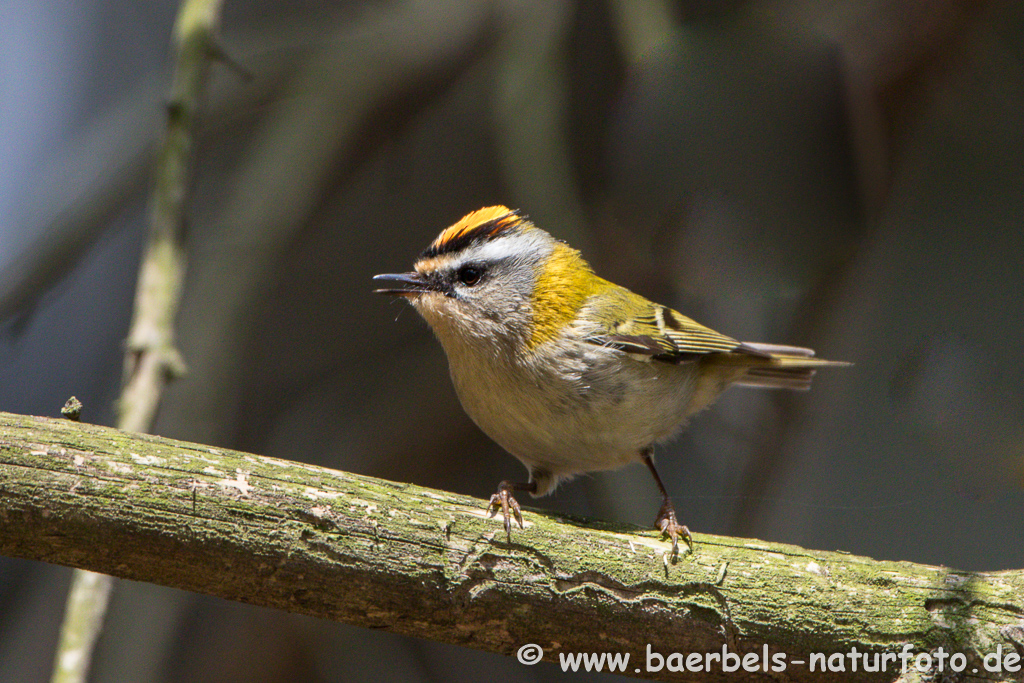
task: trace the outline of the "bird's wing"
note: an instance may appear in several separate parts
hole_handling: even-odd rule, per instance
[[[585,338],[588,342],[650,357],[657,360],[672,362],[683,362],[710,353],[726,353],[734,351],[759,356],[770,356],[748,347],[741,342],[717,332],[667,307],[649,302],[626,290],[622,290],[623,304],[634,304],[611,308],[626,313],[620,318],[599,322],[600,331]],[[634,297],[646,305],[638,305]],[[637,316],[638,309],[644,311]]]

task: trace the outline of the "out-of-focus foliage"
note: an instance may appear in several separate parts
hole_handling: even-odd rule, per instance
[[[229,2],[223,23],[225,52],[246,71],[218,68],[203,118],[190,232],[192,258],[179,334],[190,375],[172,387],[158,420],[158,433],[487,496],[500,479],[521,477],[521,466],[480,434],[457,405],[440,349],[411,309],[370,296],[370,275],[404,269],[441,228],[481,205],[501,203],[520,208],[550,232],[583,249],[600,273],[738,338],[809,346],[856,366],[819,375],[809,394],[733,391],[658,456],[662,474],[699,546],[701,532],[742,534],[881,557],[981,569],[1024,567],[1020,533],[1024,447],[1024,365],[1015,343],[1024,335],[1024,163],[1024,8],[1017,2],[832,2],[461,1],[329,3]],[[159,132],[173,2],[80,1],[60,13],[43,1],[9,0],[0,7],[3,70],[0,197],[0,410],[54,415],[72,393],[84,401],[83,420],[110,424],[144,223],[151,153]],[[510,660],[143,586],[120,583],[94,675],[96,681],[556,678],[552,667],[527,669]],[[39,680],[48,672],[69,571],[5,560],[0,567],[0,680]],[[645,470],[636,468],[573,482],[537,505],[647,525],[659,500]]]

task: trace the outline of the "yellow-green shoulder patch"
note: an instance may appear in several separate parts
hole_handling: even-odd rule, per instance
[[[534,290],[533,311],[533,324],[528,345],[532,349],[540,344],[553,339],[576,318],[580,309],[589,297],[595,293],[603,281],[594,275],[590,267],[578,251],[562,243],[557,243],[552,253],[538,274]]]

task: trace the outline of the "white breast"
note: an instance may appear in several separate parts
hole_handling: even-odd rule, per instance
[[[453,382],[465,410],[484,432],[528,467],[538,482],[538,496],[548,492],[561,480],[584,472],[613,469],[638,460],[642,449],[671,436],[683,426],[696,373],[695,365],[639,361],[620,351],[583,342],[562,339],[544,344],[526,357],[482,354],[475,348],[447,348]]]

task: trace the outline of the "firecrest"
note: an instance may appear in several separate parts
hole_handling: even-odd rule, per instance
[[[427,321],[447,353],[454,387],[466,412],[486,434],[525,465],[530,475],[528,483],[501,482],[489,505],[493,515],[500,508],[508,536],[513,515],[522,528],[521,510],[512,492],[522,490],[541,497],[580,473],[615,469],[638,460],[648,466],[664,499],[654,525],[672,540],[673,555],[677,555],[679,537],[691,545],[690,531],[678,520],[670,498],[652,460],[654,446],[678,433],[690,417],[708,406],[729,386],[808,389],[816,368],[844,364],[815,358],[811,349],[737,341],[596,275],[579,252],[532,224],[523,214],[500,205],[474,211],[443,231],[415,262],[415,272],[374,276],[388,287],[375,292],[405,297]]]

